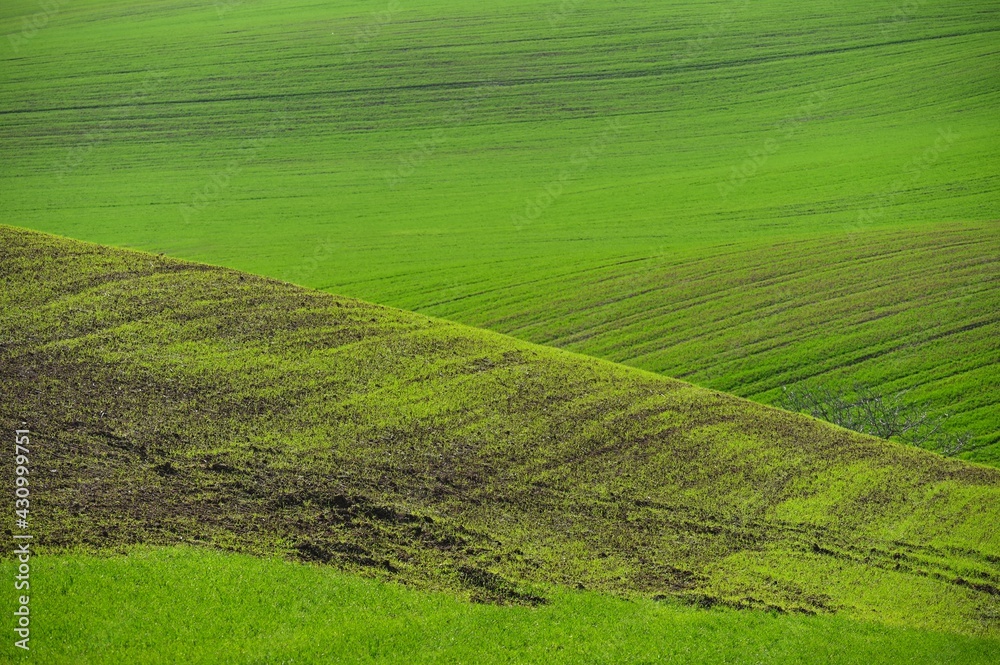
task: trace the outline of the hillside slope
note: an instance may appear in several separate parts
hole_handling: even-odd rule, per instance
[[[191,542],[254,553],[285,553],[433,588],[457,588],[480,600],[538,604],[548,582],[624,594],[675,595],[693,602],[811,612],[842,612],[852,617],[955,632],[995,634],[1000,628],[1000,472],[840,430],[829,425],[659,376],[441,321],[218,268],[0,227],[0,419],[11,429],[23,421],[35,434],[34,519],[44,548],[114,548],[130,544]]]
[[[0,10],[0,131],[0,204],[12,223],[58,234],[205,261],[595,354],[768,402],[781,384],[810,376],[907,388],[976,434],[980,461],[1000,462],[997,387],[996,259],[1000,193],[999,54],[1000,6],[995,1],[801,0],[586,0],[403,1],[279,0],[200,2],[105,0],[63,3],[27,36],[21,21],[40,12],[36,0],[8,0]],[[732,282],[727,273],[753,283],[759,271],[774,273],[776,281],[743,299],[734,290],[706,307],[674,308],[678,299],[706,298]],[[764,306],[763,338],[747,319],[753,304]],[[869,288],[878,292],[880,311],[857,311]],[[799,256],[815,274],[792,283]]]
[[[418,311],[623,363],[772,404],[780,400],[782,387],[803,382],[846,387],[858,382],[888,393],[907,391],[906,399],[948,417],[944,425],[953,432],[967,431],[976,437],[965,458],[1000,465],[1000,223],[940,225],[919,230],[883,230],[850,237],[820,236],[767,244],[739,243],[679,256],[660,254],[550,277],[544,281],[492,288],[484,283],[477,292],[457,295],[457,289],[443,289],[439,301],[417,307]]]

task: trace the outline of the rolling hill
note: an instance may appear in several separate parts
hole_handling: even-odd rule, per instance
[[[977,435],[965,458],[996,465],[1000,462],[1000,343],[996,340],[1000,314],[1000,227],[993,225],[942,225],[920,231],[884,230],[853,238],[812,238],[758,246],[728,246],[683,257],[651,256],[509,288],[499,295],[488,289],[456,299],[446,297],[420,310],[503,332],[525,339],[605,358],[768,403],[780,403],[782,387],[801,384],[874,386],[888,394],[905,391],[910,401],[929,405],[932,412],[949,414],[945,426]]]
[[[57,3],[44,12],[30,0],[13,0],[0,6],[0,178],[0,204],[9,223],[78,238],[205,261],[556,345],[772,403],[782,385],[813,379],[909,389],[938,413],[955,413],[949,426],[977,435],[970,459],[998,463],[996,285],[1000,178],[997,124],[1000,10],[991,0],[899,3],[891,0],[800,2],[586,0],[578,2],[419,0],[380,3],[296,1],[190,3],[112,0]]]
[[[904,628],[995,637],[1000,626],[1000,471],[842,430],[828,424],[625,366],[423,316],[225,269],[75,241],[6,226],[0,228],[0,421],[35,432],[34,520],[44,552],[125,551],[134,546],[191,544],[256,555],[281,555],[490,603],[536,606],[547,602],[553,588],[573,587],[604,594],[782,613],[827,614]]]

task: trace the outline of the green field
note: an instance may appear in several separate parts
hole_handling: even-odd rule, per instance
[[[138,544],[171,545],[182,543],[314,562],[484,603],[542,606],[552,585],[639,599],[840,618],[918,630],[995,638],[1000,628],[1000,471],[843,430],[832,425],[639,370],[411,313],[335,296],[229,270],[2,227],[1,288],[0,419],[11,429],[26,421],[42,444],[35,446],[36,533],[46,552],[120,551]]]
[[[997,130],[1000,7],[990,1],[727,2],[389,0],[385,2],[99,2],[56,4],[37,30],[25,32],[20,17],[40,11],[34,2],[6,2],[1,9],[0,73],[0,205],[9,224],[220,264],[569,348],[774,404],[781,386],[809,379],[907,389],[936,413],[952,413],[948,428],[975,433],[975,450],[964,457],[996,464],[1000,458],[997,304],[1000,134]]]
[[[417,592],[344,574],[325,568],[182,548],[133,551],[128,557],[100,558],[79,555],[42,558],[37,565],[38,579],[47,591],[39,597],[38,609],[46,618],[39,631],[39,655],[48,665],[252,662],[261,665],[275,663],[512,663],[535,662],[576,664],[701,663],[867,663],[891,665],[924,664],[991,664],[1000,646],[1000,640],[888,627],[830,616],[812,617],[719,609],[708,611],[663,601],[638,600],[626,601],[588,592],[555,590],[550,604],[535,608],[465,604],[446,594]],[[7,578],[9,565],[0,566]]]
[[[31,429],[32,653],[0,640],[0,662],[73,663],[661,663],[989,663],[1000,653],[1000,7],[996,0],[493,0],[6,0],[0,4],[0,428]],[[899,393],[971,443],[954,458],[938,440],[908,447],[779,409],[787,387]],[[5,586],[15,571],[9,545],[0,555]],[[20,462],[2,454],[2,477],[16,479]],[[9,517],[0,532],[9,544],[20,526]],[[4,613],[17,598],[0,593]]]
[[[544,281],[512,287],[499,309],[489,302],[490,294],[471,297],[481,305],[469,322],[535,341],[629,364],[724,391],[772,403],[780,400],[782,386],[823,381],[842,386],[858,382],[892,391],[908,391],[908,399],[928,403],[950,413],[948,426],[980,435],[966,458],[996,464],[999,460],[1000,408],[1000,347],[996,337],[1000,314],[999,264],[1000,226],[951,225],[917,233],[910,231],[875,231],[854,242],[839,237],[789,241],[752,249],[725,247],[684,259],[657,257]],[[437,304],[433,309],[447,318],[461,318],[457,310],[468,305],[463,302]],[[495,314],[516,309],[518,314]]]

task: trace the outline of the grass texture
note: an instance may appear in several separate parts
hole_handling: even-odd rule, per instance
[[[791,1],[498,0],[487,4],[449,0],[143,2],[94,0],[39,6],[31,0],[13,0],[0,6],[0,178],[0,206],[8,223],[109,244],[131,246],[222,265],[565,347],[773,403],[780,384],[812,379],[910,388],[937,413],[953,412],[952,427],[976,434],[974,460],[1000,462],[997,301],[1000,138],[997,125],[1000,9],[992,0],[846,0],[837,4]]]
[[[996,638],[976,638],[859,622],[835,616],[805,616],[725,609],[704,610],[666,601],[616,599],[591,592],[553,590],[551,603],[537,608],[467,604],[447,594],[416,591],[319,567],[190,548],[133,549],[128,555],[105,558],[78,554],[37,558],[34,565],[36,622],[31,654],[14,654],[5,640],[0,655],[11,655],[11,662],[35,662],[49,665],[253,663],[257,664],[400,663],[506,663],[627,664],[656,663],[711,664],[804,663],[909,665],[990,664],[1000,647]],[[0,568],[6,578],[12,566],[3,561]]]
[[[81,548],[116,551],[138,544],[201,544],[245,553],[288,556],[485,602],[539,607],[548,601],[540,586],[559,585],[632,598],[664,597],[692,605],[828,615],[901,627],[989,636],[1000,630],[1000,471],[857,434],[814,420],[639,370],[423,316],[219,268],[0,226],[0,423],[34,432],[33,510],[40,545],[49,553]]]

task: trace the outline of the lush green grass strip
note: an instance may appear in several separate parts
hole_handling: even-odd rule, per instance
[[[791,664],[795,663],[916,665],[993,663],[1000,646],[996,640],[881,626],[830,616],[813,617],[720,609],[706,610],[650,600],[626,601],[590,592],[554,591],[550,604],[536,608],[475,605],[441,593],[419,592],[318,567],[189,548],[138,549],[125,556],[103,558],[77,554],[39,557],[33,560],[32,595],[33,629],[30,654],[19,653],[5,638],[0,653],[11,662],[33,662],[47,665],[154,664],[403,663],[566,663]],[[13,564],[4,561],[0,573],[9,578]],[[5,594],[3,608],[9,608],[11,594]]]

